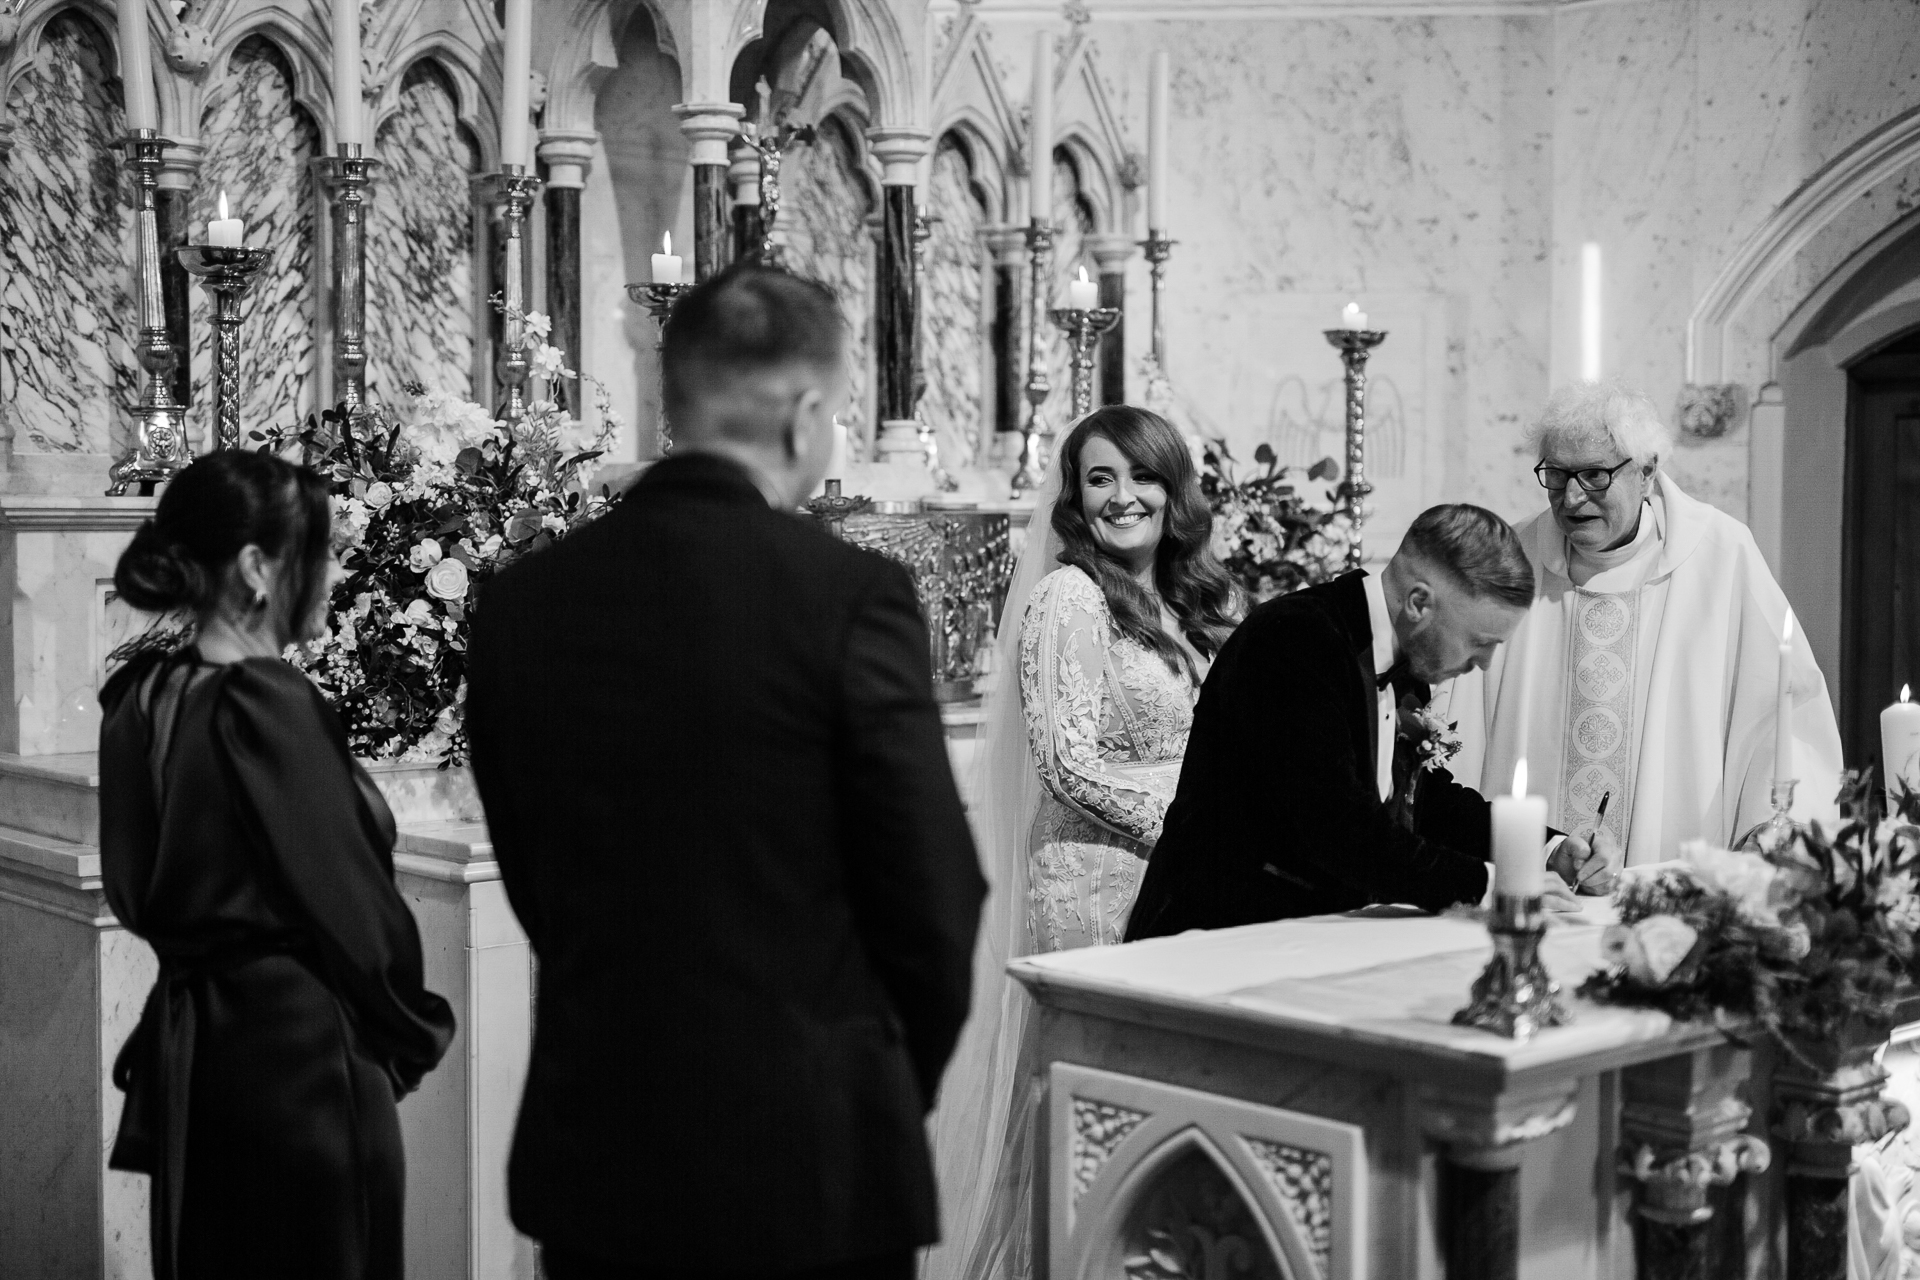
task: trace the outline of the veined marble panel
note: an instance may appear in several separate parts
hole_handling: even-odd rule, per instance
[[[5,109],[15,137],[0,185],[0,245],[4,245],[4,278],[0,283],[0,348],[14,402],[0,411],[13,422],[15,452],[105,454],[116,451],[132,429],[126,406],[138,396],[138,368],[131,348],[139,327],[132,287],[132,218],[117,142],[125,127],[119,82],[109,78],[104,36],[86,19],[67,12],[46,25],[37,50],[15,76]]]
[[[1094,230],[1092,216],[1080,193],[1080,178],[1073,165],[1056,154],[1054,168],[1052,220],[1055,228],[1052,291],[1047,301],[1048,309],[1066,305],[1068,282],[1078,278],[1078,268],[1085,266],[1090,280],[1098,281],[1098,267],[1089,256],[1084,256],[1084,238]],[[1051,387],[1042,411],[1044,422],[1054,431],[1062,431],[1074,420],[1072,390],[1071,346],[1066,332],[1045,319],[1047,366]]]
[[[942,457],[951,459],[953,449],[963,460],[977,457],[986,413],[986,370],[989,357],[987,320],[983,313],[986,253],[982,234],[987,215],[973,188],[967,156],[952,140],[942,140],[934,158],[930,205],[935,218],[927,244],[922,304],[918,315],[926,390],[920,404],[921,415],[942,437]]]
[[[473,394],[474,239],[470,180],[476,166],[473,151],[458,122],[452,90],[434,64],[423,60],[408,71],[397,112],[381,127],[375,152],[383,163],[370,205],[367,241],[367,336],[369,389],[386,399],[398,398],[405,381],[466,396]]]
[[[244,42],[232,55],[229,78],[204,111],[200,131],[208,150],[190,205],[190,239],[201,242],[221,191],[226,191],[232,213],[246,222],[246,241],[275,251],[242,302],[242,432],[301,419],[314,409],[315,225],[311,163],[321,138],[313,119],[293,100],[291,72],[281,52],[261,37]],[[212,309],[210,296],[196,285],[191,293],[194,385],[209,388],[212,374]],[[193,420],[199,438],[211,439],[212,395],[197,395]]]
[[[790,149],[781,168],[781,205],[773,236],[784,246],[786,267],[835,291],[849,331],[851,393],[849,409],[843,416],[854,457],[867,457],[875,432],[873,394],[873,283],[877,271],[875,233],[867,221],[873,210],[872,192],[859,164],[859,149],[844,125],[831,116],[820,123],[815,143]]]

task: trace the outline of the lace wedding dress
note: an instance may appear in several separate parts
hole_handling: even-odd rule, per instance
[[[1033,950],[1050,951],[1121,942],[1142,872],[1177,784],[1199,685],[1145,646],[1117,631],[1100,587],[1082,570],[1071,566],[1055,570],[1040,582],[1031,598],[1020,635],[1020,692],[1030,746],[1043,788],[1029,843],[1028,932]]]

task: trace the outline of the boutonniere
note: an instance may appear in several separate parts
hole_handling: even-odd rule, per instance
[[[1421,705],[1410,695],[1402,703],[1398,711],[1398,738],[1408,744],[1420,771],[1435,771],[1444,767],[1463,747],[1455,733],[1458,723],[1445,721],[1431,706]]]

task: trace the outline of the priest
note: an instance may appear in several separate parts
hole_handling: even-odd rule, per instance
[[[1650,399],[1612,383],[1577,383],[1555,392],[1525,438],[1549,508],[1516,528],[1535,573],[1535,596],[1527,618],[1486,669],[1457,681],[1449,715],[1481,757],[1480,788],[1489,793],[1507,789],[1522,756],[1549,804],[1549,825],[1574,832],[1603,831],[1621,843],[1627,866],[1672,859],[1683,841],[1698,837],[1728,848],[1769,815],[1776,763],[1777,683],[1789,606],[1744,524],[1683,492],[1662,468],[1671,440]],[[1789,745],[1778,765],[1799,781],[1793,813],[1799,817],[1832,815],[1842,757],[1837,726],[1823,675],[1797,632],[1789,642]]]

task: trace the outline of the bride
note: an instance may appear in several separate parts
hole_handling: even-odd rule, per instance
[[[1005,960],[1019,954],[1118,943],[1177,781],[1195,700],[1208,663],[1235,624],[1236,588],[1210,549],[1212,522],[1187,443],[1164,418],[1140,408],[1113,405],[1082,418],[1061,445],[1003,608],[983,752],[973,791],[975,826],[997,899],[985,920],[975,962],[975,1010],[947,1076],[933,1121],[936,1162],[948,1209],[943,1244],[927,1254],[922,1276],[973,1280],[1029,1274],[1030,1149],[1038,1064],[1023,1060],[1026,996],[1004,973]]]

